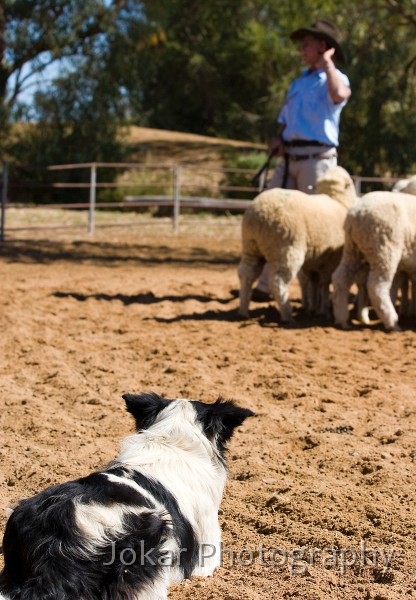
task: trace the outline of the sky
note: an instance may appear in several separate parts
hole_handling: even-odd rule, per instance
[[[60,67],[60,61],[57,60],[44,70],[41,74],[37,74],[29,78],[25,83],[23,91],[18,96],[18,100],[30,106],[33,102],[33,95],[40,89],[46,89],[50,82],[58,75]],[[22,72],[23,77],[27,75],[30,71],[30,65],[25,65]],[[10,86],[12,89],[14,82],[14,80],[12,76]]]

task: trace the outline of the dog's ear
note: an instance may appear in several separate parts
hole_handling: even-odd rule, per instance
[[[205,435],[212,441],[216,441],[219,451],[223,454],[227,442],[233,434],[235,428],[239,426],[249,417],[256,414],[249,409],[243,408],[238,406],[232,401],[223,401],[220,397],[214,404],[207,404],[200,402],[193,402],[199,420],[203,428]]]
[[[144,393],[139,395],[129,394],[125,394],[122,396],[126,404],[127,411],[132,414],[135,420],[137,430],[141,430],[146,429],[154,423],[159,413],[169,404],[170,400],[165,399],[154,393]]]

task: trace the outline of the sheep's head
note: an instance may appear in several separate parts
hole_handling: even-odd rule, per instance
[[[392,192],[403,192],[403,191],[408,185],[411,180],[407,179],[401,179],[397,181],[396,182],[392,188]]]
[[[395,190],[396,191],[400,191],[400,192],[409,194],[416,195],[416,176],[414,176],[409,179],[405,181],[405,185],[401,188],[403,189]]]
[[[339,166],[329,168],[317,181],[316,186],[316,194],[325,194],[329,196],[333,199],[339,202],[348,208],[356,201],[356,193],[354,184],[352,179],[348,172],[343,168]]]

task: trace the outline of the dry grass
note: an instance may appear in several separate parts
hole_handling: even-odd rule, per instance
[[[93,237],[88,232],[88,210],[82,210],[35,208],[15,208],[9,207],[6,212],[5,240],[25,239],[29,238],[44,239],[60,239],[64,238],[83,239],[87,238],[102,239],[107,235],[106,231],[111,227],[113,233],[118,233],[130,236],[139,236],[149,233],[166,236],[174,235],[172,217],[155,217],[150,213],[141,213],[121,210],[113,211],[97,210],[95,216],[96,231]],[[233,215],[215,216],[205,213],[196,215],[187,215],[180,218],[180,233],[197,233],[202,237],[214,237],[218,235],[219,228],[228,230],[228,234],[240,236],[241,215]]]

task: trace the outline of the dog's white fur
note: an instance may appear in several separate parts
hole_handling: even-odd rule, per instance
[[[178,399],[162,411],[158,421],[150,429],[128,437],[123,442],[121,452],[116,462],[130,467],[155,478],[177,498],[182,512],[194,528],[201,547],[205,544],[215,545],[216,551],[211,560],[204,559],[204,567],[199,560],[199,567],[193,574],[198,575],[211,575],[219,564],[221,535],[217,515],[227,477],[226,469],[218,453],[195,423],[195,415],[191,405],[187,400]]]
[[[133,584],[137,583],[137,589],[132,590],[121,577],[119,589],[115,588],[114,597],[132,600],[166,600],[169,584],[183,580],[185,568],[181,563],[183,549],[177,540],[190,539],[193,545],[193,557],[186,567],[192,575],[211,576],[221,559],[221,533],[218,521],[218,513],[227,474],[224,458],[224,445],[232,435],[233,429],[253,412],[219,401],[213,405],[181,399],[169,401],[154,395],[125,397],[128,409],[136,419],[139,432],[124,439],[119,456],[105,469],[86,478],[51,488],[18,505],[10,520],[10,532],[5,537],[5,568],[0,577],[0,600],[9,600],[10,589],[19,599],[20,589],[29,584],[29,600],[40,600],[49,593],[48,582],[62,595],[60,579],[49,572],[50,548],[54,561],[64,560],[73,582],[72,592],[64,597],[72,600],[77,584],[79,559],[86,560],[86,575],[91,557],[102,557],[114,540],[121,544],[135,535],[139,541],[144,530],[149,526],[149,543],[163,531],[162,537],[157,537],[157,549],[168,558],[163,567],[149,574],[131,573]],[[58,551],[51,543],[51,532],[45,531],[45,526],[32,529],[30,519],[34,511],[43,518],[43,506],[56,511],[52,518],[58,518],[59,502],[66,507],[70,505],[77,532],[73,533],[72,518],[68,518],[67,539],[60,540]],[[39,581],[37,596],[31,592],[30,583],[14,582],[9,556],[29,556],[28,562],[33,571],[29,579]],[[142,407],[147,410],[146,400],[150,407],[145,426],[140,429],[140,411]],[[46,555],[40,569],[37,562],[39,552]],[[177,534],[175,527],[184,527],[187,533]],[[134,520],[144,524],[142,529],[135,529]],[[157,403],[155,414],[149,419],[153,403]],[[19,526],[25,529],[20,535]],[[209,547],[209,556],[204,552]],[[83,600],[82,593],[77,600]]]

